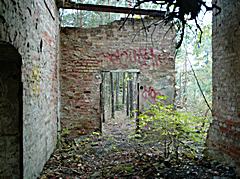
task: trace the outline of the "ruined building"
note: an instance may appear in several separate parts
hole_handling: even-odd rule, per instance
[[[75,136],[81,129],[94,130],[101,128],[101,123],[104,119],[101,113],[107,116],[109,108],[107,100],[108,94],[112,94],[110,90],[105,91],[101,96],[106,98],[104,108],[100,108],[99,102],[104,100],[100,98],[101,94],[100,84],[104,86],[102,90],[111,86],[110,81],[110,75],[113,75],[115,84],[117,76],[122,81],[122,74],[130,76],[132,74],[133,82],[131,91],[137,91],[137,84],[139,84],[139,92],[133,93],[133,99],[135,94],[139,96],[140,100],[140,106],[144,105],[147,101],[155,102],[157,95],[167,95],[172,102],[174,98],[175,72],[175,66],[174,59],[175,49],[173,41],[176,34],[171,31],[166,34],[169,27],[162,28],[158,28],[153,36],[154,41],[151,41],[150,36],[146,39],[145,31],[135,34],[142,28],[142,24],[141,20],[134,20],[134,26],[132,20],[128,20],[125,24],[122,30],[118,30],[124,21],[119,20],[107,25],[89,29],[79,28],[61,28],[61,62],[60,66],[61,86],[61,122],[63,128],[67,127]],[[154,19],[145,19],[146,24],[152,23]],[[127,80],[122,83],[126,83],[124,88],[126,93],[131,94],[126,90]],[[121,103],[120,99],[116,99],[116,92],[114,92],[114,99]],[[138,100],[131,100],[134,104]],[[125,101],[124,107],[127,102],[127,97]]]
[[[139,73],[139,81],[143,95],[142,100],[149,97],[155,97],[155,94],[163,93],[173,97],[174,95],[172,88],[174,81],[174,57],[174,44],[171,40],[173,33],[166,37],[159,47],[155,47],[147,41],[141,43],[144,34],[137,36],[134,42],[126,38],[133,35],[134,29],[129,22],[122,31],[118,31],[117,24],[122,22],[115,22],[107,26],[102,26],[95,29],[78,29],[64,28],[60,33],[58,9],[54,1],[48,0],[37,1],[31,0],[0,0],[0,7],[0,177],[5,176],[16,178],[23,176],[27,178],[36,178],[56,146],[61,121],[63,126],[75,130],[84,127],[100,128],[101,117],[100,101],[101,81],[106,74],[119,72],[124,73]],[[240,166],[240,79],[240,46],[238,42],[240,38],[240,17],[238,11],[240,4],[237,0],[219,0],[218,5],[223,8],[221,14],[214,18],[213,27],[213,100],[214,120],[209,131],[208,142],[211,154],[216,158],[223,159],[237,166]],[[155,38],[161,38],[164,34],[160,32]],[[149,78],[160,78],[150,83]],[[156,69],[158,65],[164,67],[161,71]],[[71,120],[77,116],[77,121]],[[136,28],[141,24],[136,24]]]

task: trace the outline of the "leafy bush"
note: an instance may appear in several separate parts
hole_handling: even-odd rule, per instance
[[[149,108],[139,115],[139,124],[140,130],[137,135],[141,137],[145,141],[158,142],[163,148],[164,158],[174,157],[173,156],[177,159],[182,155],[193,158],[203,149],[207,131],[208,126],[208,122],[206,118],[194,116],[188,113],[180,112],[176,111],[171,103],[170,105],[165,104],[167,98],[164,96],[158,96],[158,99],[155,104],[150,104]]]

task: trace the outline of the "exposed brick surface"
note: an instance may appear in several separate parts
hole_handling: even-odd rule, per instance
[[[154,101],[157,95],[168,95],[170,100],[174,100],[175,69],[174,58],[175,48],[174,39],[175,33],[170,30],[166,35],[166,32],[169,27],[157,28],[153,34],[152,38],[153,44],[151,40],[151,33],[154,28],[148,29],[151,31],[146,38],[144,31],[138,32],[143,27],[140,20],[135,20],[134,25],[130,19],[120,31],[119,28],[122,24],[124,20],[116,21],[111,24],[89,29],[77,28],[63,28],[61,31],[61,48],[62,52],[61,65],[61,84],[62,98],[61,121],[64,127],[70,128],[72,136],[76,136],[81,129],[100,129],[100,96],[101,70],[116,70],[139,69],[141,73],[140,76],[140,85],[144,87],[140,95],[145,103],[147,100]],[[152,23],[153,19],[145,19],[146,24]]]
[[[157,94],[168,95],[172,101],[175,93],[174,86],[175,81],[174,72],[174,31],[165,35],[168,27],[156,29],[151,41],[151,34],[146,39],[144,31],[135,35],[142,26],[141,21],[136,21],[133,26],[131,20],[127,22],[120,32],[118,28],[124,21],[118,21],[108,25],[90,29],[63,28],[61,33],[62,61],[61,59],[62,120],[63,128],[76,129],[72,136],[77,134],[79,129],[100,129],[100,87],[102,70],[129,69],[137,69],[141,70],[140,83],[143,88],[141,92],[142,99],[153,101]],[[24,178],[36,178],[55,147],[57,136],[59,112],[58,63],[59,50],[58,46],[59,30],[58,14],[54,0],[35,1],[31,0],[0,0],[0,40],[12,45],[20,55],[22,61],[23,107],[23,152]],[[240,18],[239,10],[240,4],[238,0],[217,0],[218,4],[222,9],[222,13],[213,19],[213,110],[214,120],[210,128],[207,142],[213,156],[238,166],[238,171],[240,176],[240,93],[240,30],[239,26]],[[7,96],[11,94],[16,94],[19,86],[12,86],[14,80],[12,81],[13,72],[17,70],[16,66],[7,64],[9,59],[2,55],[5,51],[1,48],[0,67],[1,74],[6,74],[12,78],[7,79],[0,75],[0,81],[4,81],[0,85],[0,115],[1,119],[0,126],[0,173],[11,173],[12,177],[18,178],[19,171],[13,171],[6,166],[18,167],[19,153],[19,142],[18,137],[19,133],[15,133],[18,127],[16,122],[17,118],[22,119],[14,114],[18,112],[17,102],[13,100],[16,96]],[[14,90],[6,93],[3,89]],[[8,52],[12,59],[12,51]],[[12,136],[6,138],[5,134]],[[145,20],[149,23],[153,20]]]
[[[36,178],[42,169],[45,162],[49,157],[54,148],[57,141],[58,102],[58,48],[59,30],[58,13],[54,0],[43,0],[39,1],[31,0],[0,0],[0,41],[7,42],[15,47],[21,56],[22,60],[23,103],[23,152],[24,178]],[[16,140],[12,142],[19,143],[20,141]],[[8,158],[10,163],[12,159]],[[9,112],[14,113],[14,111]]]
[[[100,125],[100,86],[101,80],[100,75],[102,70],[129,69],[137,69],[141,70],[140,82],[143,87],[142,99],[154,100],[156,94],[168,95],[173,101],[174,95],[174,45],[173,41],[174,33],[170,31],[165,37],[165,33],[168,27],[157,29],[152,37],[153,45],[150,34],[146,39],[144,32],[138,33],[133,41],[135,34],[142,26],[141,21],[135,21],[134,26],[129,20],[121,31],[118,30],[123,21],[118,21],[108,25],[90,29],[64,28],[61,33],[62,37],[61,43],[62,51],[61,71],[62,107],[62,119],[63,127],[75,129],[75,136],[79,129],[98,129]],[[36,178],[53,150],[57,139],[57,130],[59,114],[58,63],[59,50],[58,46],[59,30],[58,13],[54,1],[48,0],[39,1],[1,0],[0,5],[0,40],[10,44],[20,53],[22,61],[23,103],[23,152],[24,178]],[[213,27],[213,108],[214,120],[209,131],[208,140],[208,145],[214,157],[221,159],[240,167],[240,90],[240,54],[239,50],[240,32],[239,24],[240,18],[238,11],[240,7],[238,0],[218,0],[218,4],[222,9],[222,13],[214,18]],[[11,85],[11,80],[8,81],[1,75],[1,96],[0,101],[1,117],[0,158],[1,170],[12,174],[12,178],[19,176],[19,171],[13,172],[9,167],[19,159],[19,141],[17,137],[20,133],[14,133],[17,129],[17,117],[12,113],[5,115],[6,109],[14,108],[17,114],[18,108],[14,100],[3,101],[7,99],[13,99],[14,95],[9,98],[8,94],[15,94],[19,87]],[[12,77],[16,66],[5,64],[11,58],[3,59],[7,56],[0,55],[1,73],[8,74]],[[3,86],[10,90],[15,89],[10,93],[4,93]],[[6,139],[2,134],[9,134],[13,136]],[[14,121],[8,126],[6,121]],[[152,20],[146,20],[149,24]],[[3,162],[9,159],[9,163]],[[6,120],[3,125],[2,119]],[[9,146],[13,147],[10,151]],[[14,167],[19,168],[18,164]]]
[[[210,127],[208,139],[208,145],[211,149],[211,153],[214,157],[238,166],[238,171],[240,176],[240,114],[240,50],[240,27],[239,29],[240,16],[239,12],[240,4],[238,0],[218,0],[217,3],[222,9],[221,14],[213,18],[213,110],[214,120]]]

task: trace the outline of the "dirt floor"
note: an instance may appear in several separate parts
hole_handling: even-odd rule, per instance
[[[122,112],[118,112],[116,119],[107,120],[103,125],[103,134],[94,133],[91,135],[84,135],[72,141],[63,139],[61,147],[54,152],[49,160],[46,164],[41,174],[40,179],[53,178],[72,178],[76,179],[99,178],[112,178],[116,179],[125,178],[129,178],[136,179],[145,178],[149,179],[154,178],[163,178],[178,179],[182,178],[197,179],[211,178],[216,179],[225,179],[236,178],[235,172],[233,168],[221,164],[217,162],[201,158],[191,159],[183,158],[179,161],[164,159],[160,146],[153,143],[147,143],[143,144],[134,139],[130,134],[135,132],[135,127],[130,119],[126,118]]]

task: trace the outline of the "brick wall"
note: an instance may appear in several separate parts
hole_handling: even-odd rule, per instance
[[[123,28],[119,31],[119,27],[123,24],[123,20],[119,20],[107,25],[89,29],[79,28],[63,28],[61,31],[61,48],[62,52],[61,67],[61,86],[62,98],[61,121],[64,127],[71,129],[72,136],[76,136],[80,132],[82,128],[89,129],[100,129],[100,96],[101,70],[115,70],[140,69],[140,85],[144,87],[140,95],[144,96],[144,100],[154,101],[157,95],[168,95],[171,102],[174,98],[175,69],[174,58],[175,49],[174,39],[175,33],[170,30],[166,35],[166,31],[170,27],[156,28],[151,40],[151,33],[155,30],[151,27],[150,32],[146,38],[144,31],[138,31],[143,27],[140,20],[128,20]],[[149,24],[156,20],[148,18],[144,23]]]
[[[40,1],[28,0],[12,0],[10,1],[4,0],[0,2],[0,41],[8,42],[10,44],[14,46],[21,56],[22,62],[22,68],[23,96],[23,154],[24,178],[36,178],[42,169],[45,162],[49,157],[53,150],[57,141],[58,104],[58,53],[59,25],[57,9],[53,0],[44,0]]]
[[[219,159],[233,164],[238,166],[238,171],[240,176],[240,104],[240,31],[240,13],[239,15],[240,4],[238,0],[218,0],[217,3],[222,9],[221,14],[213,18],[213,111],[214,119],[209,130],[208,145],[210,147],[212,156]]]

